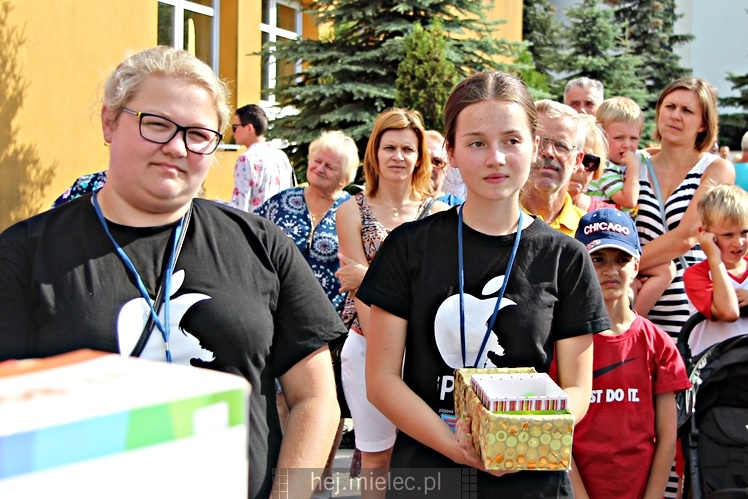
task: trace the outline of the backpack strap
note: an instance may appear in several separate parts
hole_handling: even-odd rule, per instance
[[[655,192],[655,195],[658,201],[658,206],[663,225],[663,229],[667,232],[669,230],[666,213],[664,208],[665,200],[662,195],[657,176],[654,170],[654,168],[649,158],[645,158],[645,162],[650,180],[651,180],[652,186]],[[688,267],[688,265],[683,255],[680,255],[679,260],[684,271]]]

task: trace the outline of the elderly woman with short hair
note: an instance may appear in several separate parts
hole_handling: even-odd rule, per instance
[[[284,190],[269,199],[256,210],[256,214],[269,219],[281,228],[295,243],[304,256],[334,306],[338,308],[342,306],[346,294],[340,291],[341,285],[334,273],[339,269],[338,250],[338,238],[336,228],[336,215],[338,207],[351,196],[342,189],[354,180],[359,162],[358,150],[354,140],[339,131],[325,131],[309,145],[309,162],[306,173],[308,185]]]

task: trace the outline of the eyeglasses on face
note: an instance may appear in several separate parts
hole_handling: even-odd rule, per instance
[[[584,154],[582,162],[582,166],[584,170],[588,172],[592,172],[598,169],[602,159],[598,156],[590,154]]]
[[[435,157],[431,157],[431,162],[432,168],[437,169],[443,169],[447,167],[448,163],[444,160],[440,158]]]
[[[233,124],[231,125],[232,133],[234,133],[235,132],[237,128],[244,126],[245,125],[239,124]]]
[[[189,126],[182,126],[167,118],[151,113],[139,112],[126,108],[122,108],[123,111],[139,118],[139,131],[142,138],[153,143],[165,144],[171,141],[179,132],[183,132],[183,140],[188,151],[198,154],[205,155],[213,153],[224,136],[219,132],[208,128]]]
[[[570,141],[563,139],[552,139],[541,137],[539,145],[539,151],[542,151],[550,145],[556,156],[562,159],[568,159],[576,148],[576,146]]]

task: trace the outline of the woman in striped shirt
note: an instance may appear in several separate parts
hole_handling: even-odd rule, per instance
[[[686,76],[670,83],[661,93],[657,102],[655,118],[656,124],[655,139],[660,141],[660,151],[649,159],[641,170],[639,205],[636,223],[643,248],[639,274],[646,276],[647,269],[671,261],[676,262],[677,272],[671,284],[650,312],[648,318],[672,336],[676,337],[689,315],[688,303],[682,280],[683,268],[706,258],[698,245],[699,218],[695,208],[698,200],[709,187],[718,184],[733,184],[735,176],[733,165],[728,161],[708,152],[718,134],[718,115],[715,89],[705,81]]]

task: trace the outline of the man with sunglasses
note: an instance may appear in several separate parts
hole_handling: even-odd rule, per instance
[[[459,205],[464,202],[464,198],[459,197],[447,192],[443,189],[443,185],[448,174],[451,168],[445,146],[445,140],[441,133],[435,130],[426,130],[425,136],[430,156],[432,167],[431,181],[434,192],[434,196],[451,207]]]
[[[540,141],[537,153],[537,159],[533,166],[528,180],[523,189],[521,200],[524,209],[529,213],[543,219],[552,228],[573,237],[584,211],[574,205],[568,191],[569,180],[574,173],[582,167],[586,129],[577,112],[572,107],[547,99],[536,102],[540,134]]]
[[[251,104],[238,108],[233,118],[232,133],[236,143],[247,147],[247,151],[238,157],[234,170],[234,187],[229,205],[244,211],[252,212],[266,200],[283,190],[297,185],[295,174],[286,154],[266,140],[265,134],[268,127],[268,119],[264,110],[258,105]]]

